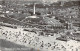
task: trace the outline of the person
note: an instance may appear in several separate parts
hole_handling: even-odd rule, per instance
[[[44,46],[43,47],[44,43],[42,40],[42,43],[40,47],[41,48],[45,47]]]

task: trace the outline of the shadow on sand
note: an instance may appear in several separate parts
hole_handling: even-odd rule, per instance
[[[33,48],[30,48],[30,47],[26,47],[22,45],[16,44],[15,43],[6,40],[8,40],[0,39],[0,47],[2,51],[40,51],[40,50],[37,50]],[[6,48],[10,50],[4,50]],[[16,48],[19,48],[19,49],[16,49]],[[25,48],[26,50],[24,50]],[[22,49],[21,49],[22,48]],[[11,50],[10,49],[11,49]]]

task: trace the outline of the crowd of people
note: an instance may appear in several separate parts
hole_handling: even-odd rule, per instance
[[[15,43],[23,45],[37,49],[42,49],[44,51],[80,51],[80,42],[73,40],[67,41],[67,42],[56,40],[56,36],[57,37],[59,36],[56,34],[53,35],[55,36],[46,36],[48,37],[44,36],[39,36],[39,34],[32,32],[24,31],[21,29],[15,29],[3,27],[3,28],[0,29],[0,39],[4,39]]]

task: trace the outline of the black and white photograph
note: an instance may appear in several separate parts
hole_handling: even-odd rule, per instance
[[[0,51],[80,51],[80,0],[0,0]]]

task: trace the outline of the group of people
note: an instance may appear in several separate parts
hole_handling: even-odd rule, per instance
[[[60,41],[55,39],[55,36],[57,36],[56,34],[55,36],[48,36],[47,38],[46,36],[38,36],[39,35],[33,32],[23,31],[22,30],[18,30],[18,29],[12,29],[12,28],[11,29],[0,29],[1,35],[0,36],[2,39],[8,40],[14,42],[15,43],[21,44],[29,47],[32,47],[37,49],[43,49],[44,51],[80,51],[80,42],[73,41],[73,42],[71,41],[69,42]],[[72,44],[74,42],[76,43],[76,48],[74,44]],[[71,44],[70,42],[72,42]]]

